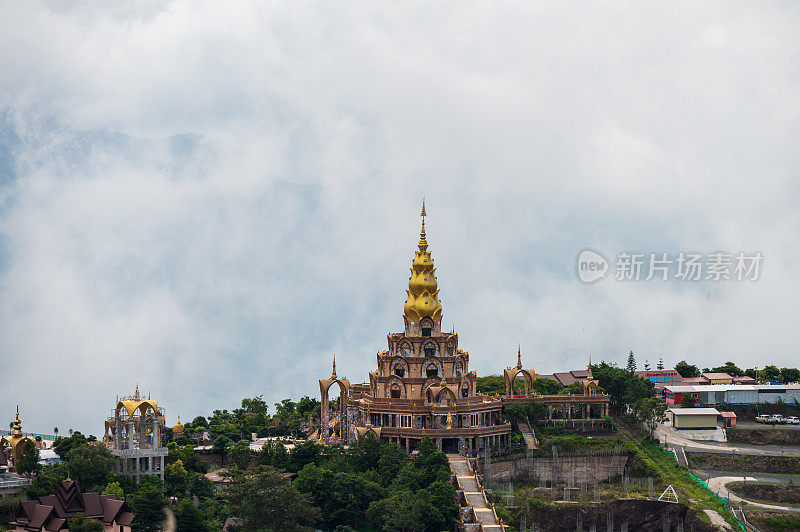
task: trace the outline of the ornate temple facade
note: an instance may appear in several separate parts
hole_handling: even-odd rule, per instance
[[[322,404],[320,437],[324,440],[348,443],[369,433],[409,450],[414,448],[424,436],[433,439],[439,448],[446,451],[476,451],[489,447],[503,447],[509,444],[511,425],[502,419],[502,398],[481,395],[476,392],[476,373],[469,370],[469,352],[459,348],[458,333],[441,331],[442,311],[433,259],[427,243],[425,229],[425,207],[423,203],[421,234],[412,264],[403,316],[405,330],[387,335],[387,349],[377,353],[377,369],[369,374],[369,383],[351,385],[348,379],[336,376],[335,359],[331,378],[320,380]],[[329,389],[336,384],[340,390],[339,414],[332,416],[328,396]]]
[[[163,481],[165,461],[168,451],[163,440],[165,421],[165,412],[154,399],[141,397],[137,385],[135,393],[131,396],[119,398],[112,415],[105,421],[105,432],[103,440],[117,460],[116,474],[134,478],[138,482],[142,475],[158,475]]]
[[[23,449],[23,442],[28,441],[35,445],[38,449],[40,446],[33,438],[26,436],[22,430],[22,424],[19,412],[19,405],[17,405],[16,416],[11,426],[11,434],[8,436],[0,437],[0,466],[4,466],[13,471],[22,455]]]

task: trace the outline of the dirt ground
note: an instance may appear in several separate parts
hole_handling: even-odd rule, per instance
[[[709,471],[720,471],[755,472],[789,474],[796,474],[800,469],[800,458],[796,457],[764,456],[759,456],[736,454],[699,452],[686,452],[692,469],[699,469]]]
[[[549,530],[575,530],[579,522],[585,531],[593,525],[599,530],[605,530],[610,522],[616,529],[626,522],[629,530],[662,530],[666,524],[672,530],[681,522],[684,530],[698,532],[715,531],[716,527],[699,521],[695,513],[685,505],[646,500],[619,500],[611,503],[590,507],[561,507],[549,510],[540,510],[530,509],[531,516],[527,518],[528,526],[535,522],[540,529]]]
[[[734,443],[745,443],[759,445],[800,445],[800,430],[794,429],[789,430],[783,429],[763,428],[762,424],[762,428],[754,429],[727,429],[728,441]]]

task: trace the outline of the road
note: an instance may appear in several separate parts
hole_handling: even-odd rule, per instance
[[[778,424],[774,425],[770,424],[759,423],[752,421],[737,421],[737,429],[763,429],[790,430],[800,430],[800,424],[797,425],[793,424]]]
[[[743,502],[747,503],[748,507],[756,507],[774,510],[800,512],[800,508],[763,503],[747,500],[740,497],[727,489],[727,484],[733,482],[745,482],[772,483],[770,479],[764,478],[758,475],[745,477],[737,476],[722,476],[709,478],[707,483],[710,490],[731,501],[740,503]]]
[[[663,424],[657,427],[655,433],[656,438],[663,444],[666,441],[669,447],[678,446],[682,447],[687,451],[711,452],[733,454],[744,454],[760,456],[795,456],[800,457],[800,446],[761,446],[745,444],[735,444],[712,442],[703,442],[691,440],[683,437],[679,431],[667,425]]]

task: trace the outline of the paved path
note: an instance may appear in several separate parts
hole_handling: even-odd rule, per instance
[[[475,476],[471,474],[466,460],[461,456],[457,454],[448,454],[447,456],[451,470],[456,476],[459,484],[464,491],[465,497],[474,510],[476,515],[482,523],[483,529],[487,532],[502,532],[503,528],[495,516],[490,505],[487,504],[484,494]]]
[[[661,424],[657,428],[655,434],[656,438],[662,443],[666,440],[669,446],[679,446],[684,448],[688,451],[711,452],[734,454],[732,453],[762,456],[796,456],[800,457],[800,446],[762,446],[742,444],[735,444],[708,442],[702,442],[690,440],[682,436],[680,432],[666,425]]]
[[[752,477],[728,476],[710,478],[707,482],[710,490],[731,501],[738,502],[745,502],[750,506],[774,510],[800,512],[800,508],[762,503],[747,500],[740,497],[727,489],[726,484],[733,482],[759,482],[763,483],[760,478]]]
[[[712,524],[716,526],[719,530],[732,531],[733,529],[718,512],[714,510],[706,509],[704,511],[708,516]]]

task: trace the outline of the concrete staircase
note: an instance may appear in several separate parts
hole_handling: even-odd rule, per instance
[[[473,471],[468,461],[460,455],[456,454],[448,454],[447,456],[451,470],[455,476],[459,487],[464,493],[465,498],[473,510],[482,530],[486,532],[503,532],[505,527],[497,516],[492,505],[488,502],[483,488],[478,480],[477,476]]]
[[[535,436],[534,432],[529,422],[525,421],[526,422],[520,422],[518,426],[521,432],[527,448],[530,449],[538,449],[538,441]]]

